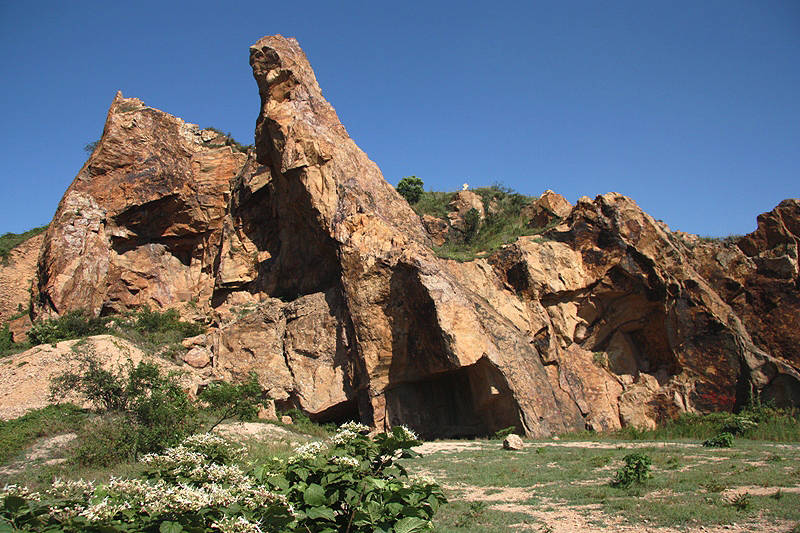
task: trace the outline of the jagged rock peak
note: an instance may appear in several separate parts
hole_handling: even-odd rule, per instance
[[[231,378],[255,370],[266,393],[282,407],[298,406],[322,421],[356,418],[379,428],[405,423],[427,437],[489,434],[509,426],[534,437],[587,428],[606,431],[628,425],[649,427],[682,411],[733,409],[756,393],[786,405],[800,405],[796,318],[779,328],[782,318],[800,316],[797,267],[797,202],[784,202],[773,213],[759,217],[759,231],[736,246],[691,243],[651,218],[630,199],[614,193],[579,200],[575,206],[549,191],[529,212],[553,227],[538,237],[522,237],[482,259],[461,263],[437,258],[421,220],[350,138],[322,93],[309,63],[295,40],[278,36],[262,38],[250,50],[250,60],[261,98],[253,152],[237,154],[208,131],[118,94],[111,107],[102,139],[64,197],[44,240],[38,266],[36,310],[57,313],[85,307],[96,313],[113,313],[140,306],[181,307],[212,325],[187,360],[208,378]]]

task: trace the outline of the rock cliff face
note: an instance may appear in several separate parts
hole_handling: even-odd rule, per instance
[[[380,428],[405,423],[427,437],[486,434],[510,426],[536,437],[588,427],[603,431],[627,425],[648,426],[686,410],[730,409],[759,392],[782,403],[800,405],[797,248],[797,201],[785,203],[759,221],[759,230],[733,246],[702,244],[670,232],[623,196],[612,194],[581,200],[573,207],[550,190],[531,210],[531,218],[562,221],[542,236],[522,238],[484,259],[463,263],[438,259],[431,247],[448,222],[420,219],[349,136],[319,88],[310,65],[295,40],[265,36],[250,49],[250,61],[261,98],[254,149],[247,155],[234,152],[213,134],[118,94],[111,108],[102,140],[62,200],[42,246],[35,299],[38,315],[88,307],[95,313],[113,313],[143,305],[179,308],[210,323],[208,334],[192,348],[191,364],[209,367],[209,377],[232,378],[254,370],[266,392],[280,407],[297,406],[321,420],[359,419]],[[461,211],[472,209],[470,193],[460,195]],[[780,326],[783,311],[794,321]]]
[[[214,263],[218,258],[229,194],[229,182],[241,168],[246,157],[219,142],[217,133],[197,127],[118,93],[112,104],[100,142],[65,194],[46,233],[39,265],[36,301],[39,311],[61,313],[77,307],[86,308],[95,313],[117,312],[143,305],[162,307],[211,297],[215,279]]]

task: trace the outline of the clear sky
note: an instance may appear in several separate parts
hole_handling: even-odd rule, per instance
[[[63,193],[87,158],[83,146],[100,138],[107,110],[117,90],[194,124],[229,131],[242,143],[251,143],[260,100],[248,63],[249,46],[264,34],[296,37],[309,58],[324,94],[357,144],[379,165],[390,184],[412,173],[424,180],[427,189],[452,190],[498,182],[532,196],[551,188],[574,203],[579,197],[614,191],[630,196],[647,212],[678,230],[716,236],[747,233],[756,228],[756,216],[788,197],[800,197],[800,1],[675,0],[419,1],[232,1],[153,2],[0,0],[0,233],[19,232],[49,222]]]

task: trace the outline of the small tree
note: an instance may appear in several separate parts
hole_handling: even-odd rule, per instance
[[[103,367],[98,356],[90,350],[80,354],[81,368],[79,372],[67,372],[54,377],[51,382],[51,398],[60,399],[70,392],[77,392],[89,401],[108,418],[102,429],[98,429],[98,435],[87,434],[80,445],[82,461],[86,463],[110,464],[118,460],[126,460],[144,453],[157,452],[176,444],[199,429],[197,410],[172,374],[163,374],[159,366],[153,363],[139,362],[136,366],[129,360],[126,365],[110,370]],[[99,433],[104,433],[106,442],[125,440],[129,446],[115,450],[107,450],[100,446]]]
[[[413,175],[411,176],[402,178],[395,189],[406,199],[409,204],[417,203],[421,198],[424,191],[424,185],[423,180]]]
[[[208,429],[209,432],[225,420],[235,418],[242,420],[251,420],[257,418],[259,407],[264,405],[265,401],[256,373],[251,372],[247,381],[239,384],[234,384],[222,381],[212,383],[200,393],[199,399],[208,405],[208,409],[215,419]]]

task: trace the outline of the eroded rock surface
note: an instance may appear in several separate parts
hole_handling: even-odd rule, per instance
[[[25,241],[11,250],[6,263],[0,262],[0,325],[6,322],[12,317],[28,310],[30,299],[30,291],[36,275],[37,262],[44,235],[40,234]]]
[[[253,371],[279,409],[297,406],[320,420],[358,419],[379,428],[405,423],[425,437],[479,435],[514,426],[521,433],[537,437],[581,429],[611,430],[628,425],[649,427],[682,411],[731,409],[759,392],[787,405],[800,405],[796,340],[783,343],[769,333],[783,310],[797,310],[797,203],[782,203],[777,214],[759,221],[759,231],[739,247],[695,245],[648,216],[630,199],[613,193],[571,204],[550,190],[530,209],[535,225],[559,224],[540,236],[521,238],[485,258],[463,263],[439,259],[430,248],[437,241],[434,220],[421,220],[350,138],[323,94],[297,41],[277,36],[260,39],[250,50],[250,61],[261,98],[254,150],[248,157],[216,145],[210,134],[131,99],[115,98],[101,143],[66,194],[45,239],[39,270],[37,303],[40,314],[89,306],[94,313],[119,311],[143,305],[178,306],[212,323],[207,334],[187,342],[186,362],[205,379],[236,379]],[[473,192],[457,193],[461,216],[484,205]]]
[[[100,142],[65,194],[45,235],[39,266],[36,305],[39,313],[63,313],[72,309],[84,308],[96,313],[118,312],[144,305],[167,307],[191,301],[209,301],[214,287],[215,263],[218,257],[229,194],[229,181],[242,169],[246,156],[217,141],[218,135],[147,106],[136,98],[124,98],[118,93],[111,106]]]

